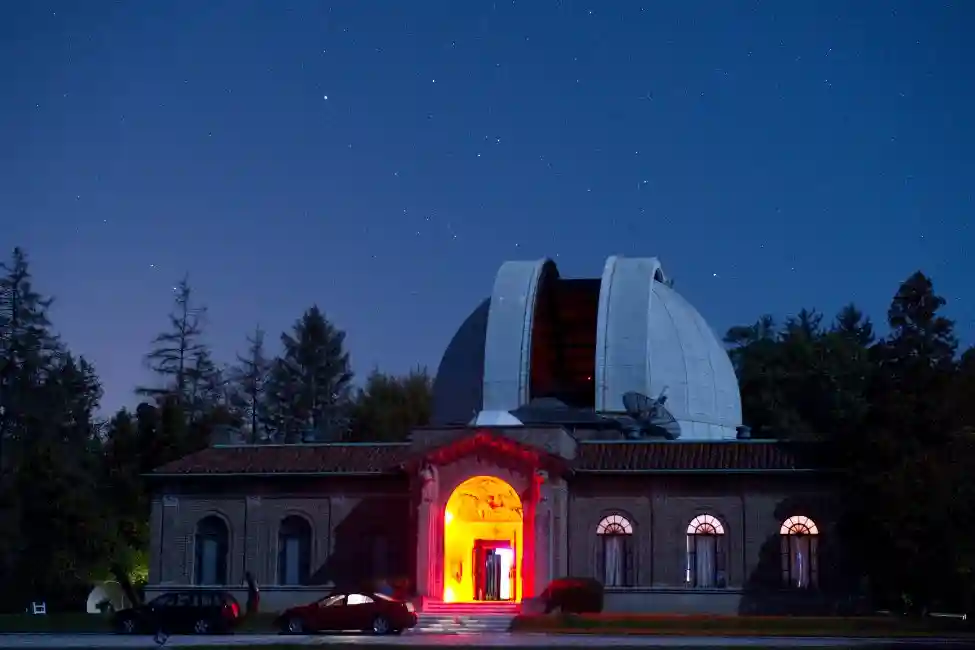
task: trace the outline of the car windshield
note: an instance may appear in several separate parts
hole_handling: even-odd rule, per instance
[[[379,599],[391,602],[398,602],[397,600],[391,597],[381,593],[375,593],[374,596]]]

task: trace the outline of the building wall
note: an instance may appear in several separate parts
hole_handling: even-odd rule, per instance
[[[778,610],[816,609],[823,607],[822,591],[836,584],[835,555],[829,545],[832,524],[829,486],[822,476],[795,474],[787,476],[701,476],[581,477],[572,482],[569,509],[569,571],[572,576],[603,578],[598,573],[598,553],[602,552],[596,529],[602,517],[617,513],[627,518],[633,526],[632,553],[636,565],[633,578],[626,587],[607,588],[606,609],[612,611],[687,612],[722,614],[770,612]],[[821,532],[818,556],[820,590],[799,594],[782,587],[779,529],[783,521],[791,516],[810,516]],[[688,524],[697,516],[705,513],[716,517],[723,524],[726,584],[725,588],[697,589],[685,584]]]
[[[212,514],[225,521],[229,534],[228,584],[244,591],[245,573],[251,571],[262,590],[262,608],[272,611],[312,600],[338,585],[360,585],[375,578],[413,575],[410,487],[404,480],[379,478],[368,480],[325,479],[299,482],[280,479],[272,482],[219,480],[161,487],[153,503],[151,523],[149,595],[193,584],[195,573],[194,543],[198,522]],[[306,520],[310,528],[310,577],[306,586],[278,586],[279,531],[282,521],[293,514]],[[385,551],[376,556],[379,544]]]
[[[778,539],[779,525],[791,515],[812,517],[820,529],[819,580],[825,590],[832,584],[835,555],[829,546],[832,524],[829,487],[823,477],[799,473],[786,476],[700,475],[611,476],[575,475],[567,484],[555,480],[544,496],[547,505],[540,509],[539,559],[545,576],[596,576],[600,548],[596,528],[602,517],[620,513],[632,523],[634,570],[630,586],[606,589],[607,611],[690,612],[723,614],[803,610],[823,607],[818,593],[796,594],[782,589]],[[416,487],[405,477],[331,478],[300,482],[282,477],[269,480],[234,481],[228,478],[160,487],[153,504],[149,594],[193,584],[196,523],[211,514],[222,518],[230,529],[228,583],[242,590],[245,572],[252,571],[262,590],[262,608],[271,611],[312,600],[338,585],[360,585],[371,578],[403,576],[413,580],[417,574]],[[697,590],[684,584],[687,525],[699,514],[715,515],[724,525],[727,587]],[[284,517],[294,514],[306,518],[312,530],[311,559],[312,575],[307,586],[277,586],[278,530]],[[467,475],[488,472],[484,465],[459,462],[443,468],[441,479],[445,495]],[[385,538],[384,566],[376,566],[375,545],[379,537]],[[515,472],[502,476],[522,491],[527,487]]]

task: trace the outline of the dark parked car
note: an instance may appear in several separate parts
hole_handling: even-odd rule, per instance
[[[377,592],[332,594],[313,603],[288,609],[276,619],[276,626],[285,634],[297,634],[330,631],[363,631],[378,634],[398,634],[417,625],[417,615],[412,604],[378,593]]]
[[[240,622],[242,611],[237,601],[230,593],[219,591],[199,590],[166,593],[147,603],[116,612],[113,617],[113,628],[120,633],[131,634],[150,634],[162,630],[168,633],[180,632],[198,634],[224,633],[232,630]]]

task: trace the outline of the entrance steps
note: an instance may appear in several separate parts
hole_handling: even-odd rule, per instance
[[[423,633],[438,633],[473,634],[507,632],[510,628],[512,621],[519,611],[519,604],[504,602],[464,603],[444,603],[440,601],[425,600],[421,611],[418,616],[418,622],[414,630]]]

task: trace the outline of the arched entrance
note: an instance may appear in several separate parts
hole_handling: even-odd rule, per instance
[[[443,602],[520,601],[522,597],[522,556],[524,544],[522,502],[515,490],[504,480],[490,476],[475,476],[461,483],[453,492],[447,501],[444,513],[444,583]]]

